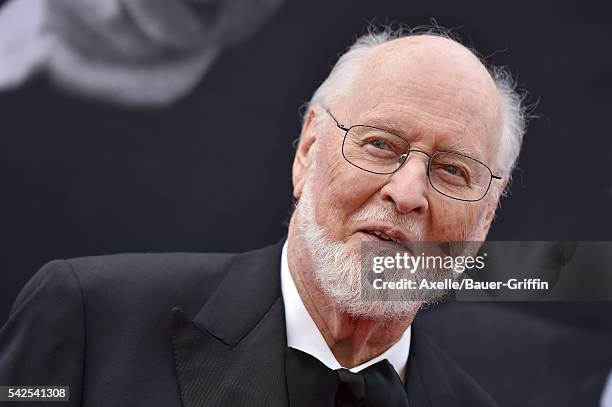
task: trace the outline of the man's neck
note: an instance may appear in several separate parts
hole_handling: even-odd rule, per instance
[[[391,321],[353,317],[342,310],[323,293],[314,277],[312,262],[305,250],[299,250],[297,239],[289,237],[288,258],[289,270],[299,294],[306,309],[317,326],[330,349],[341,366],[348,368],[352,368],[366,362],[383,353],[401,338],[403,334],[413,321],[414,315]]]

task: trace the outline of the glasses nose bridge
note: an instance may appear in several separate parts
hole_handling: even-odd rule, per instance
[[[407,152],[400,156],[399,163],[400,161],[400,166],[398,167],[396,171],[399,171],[404,165],[407,162],[411,152],[417,152],[422,154],[426,156],[427,158],[427,170],[429,167],[430,161],[432,157],[433,156],[424,151],[417,149],[408,149]]]

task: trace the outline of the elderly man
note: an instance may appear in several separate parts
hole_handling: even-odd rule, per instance
[[[361,295],[360,249],[363,241],[484,241],[520,148],[524,126],[521,103],[508,78],[501,70],[488,70],[472,52],[446,36],[424,33],[403,35],[385,32],[363,36],[344,54],[312,98],[304,122],[293,166],[293,180],[296,208],[290,222],[287,239],[267,248],[243,254],[197,254],[121,255],[54,261],[43,267],[21,292],[0,335],[0,385],[69,385],[72,405],[248,406],[488,406],[496,404],[476,383],[413,325],[421,301],[370,301]]]

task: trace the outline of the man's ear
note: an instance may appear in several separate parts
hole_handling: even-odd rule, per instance
[[[315,120],[316,112],[311,108],[309,108],[304,121],[292,168],[293,195],[295,199],[299,199],[302,193],[303,185],[308,171],[314,158],[315,145],[317,132],[316,131]]]

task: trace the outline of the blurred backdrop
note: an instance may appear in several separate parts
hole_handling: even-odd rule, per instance
[[[503,200],[489,237],[498,240],[612,240],[612,138],[610,134],[610,92],[612,88],[612,8],[608,2],[556,1],[396,1],[313,0],[306,2],[284,2],[259,29],[243,41],[222,51],[195,88],[171,106],[152,108],[127,108],[60,93],[42,76],[20,87],[0,93],[0,267],[0,320],[4,321],[20,288],[40,266],[51,259],[124,252],[195,251],[245,251],[280,240],[291,203],[292,141],[300,134],[300,107],[326,76],[337,57],[372,20],[381,23],[399,21],[413,26],[431,23],[431,19],[454,31],[495,65],[507,65],[527,90],[540,118],[531,121],[510,196]],[[610,303],[521,304],[453,304],[424,312],[423,325],[439,332],[447,349],[505,405],[595,405],[612,362],[612,311]],[[585,352],[581,367],[573,368],[572,352]],[[498,341],[507,343],[498,348],[489,341]]]

